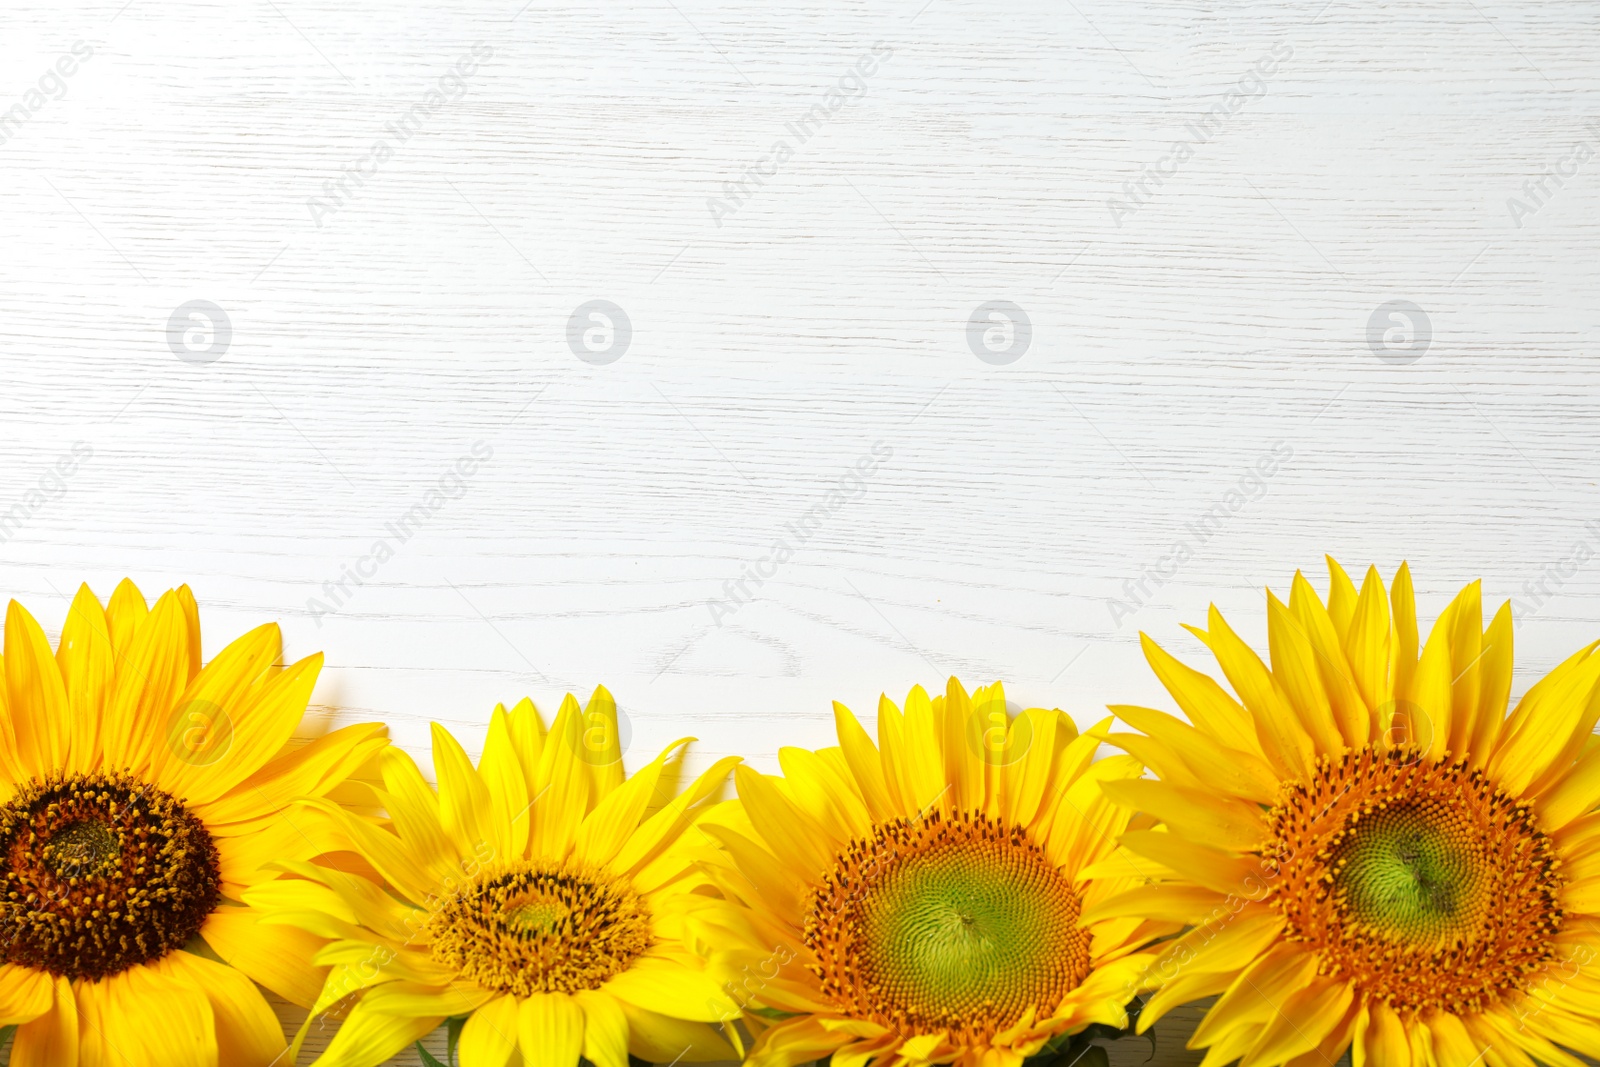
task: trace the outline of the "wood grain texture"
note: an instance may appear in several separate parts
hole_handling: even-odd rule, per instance
[[[629,718],[632,760],[692,733],[696,767],[731,752],[772,770],[780,744],[827,744],[834,698],[870,715],[876,697],[957,674],[1092,722],[1108,701],[1166,704],[1138,654],[1138,629],[1196,654],[1178,625],[1217,601],[1253,639],[1264,638],[1261,589],[1332,553],[1354,566],[1412,561],[1425,616],[1479,575],[1488,599],[1521,598],[1518,689],[1600,630],[1594,450],[1600,226],[1595,220],[1600,76],[1592,55],[1600,8],[1582,0],[1239,3],[653,0],[624,5],[296,0],[13,2],[0,13],[0,115],[0,207],[5,388],[0,393],[0,514],[23,508],[0,547],[3,586],[57,628],[76,583],[191,584],[205,612],[207,653],[261,620],[281,619],[291,654],[328,653],[317,697],[327,722],[391,721],[395,740],[422,755],[428,720],[444,721],[475,752],[493,702],[609,685]],[[596,366],[568,347],[568,317],[595,298],[624,307],[633,336],[620,360]],[[169,344],[168,317],[191,299],[222,307],[233,337],[214,363],[186,362]],[[968,319],[990,300],[1021,307],[1033,332],[1021,359],[996,366],[969,346]],[[1414,363],[1381,360],[1368,344],[1369,317],[1397,299],[1424,310],[1432,342]],[[388,532],[442,482],[452,494],[403,540]],[[479,443],[493,455],[457,486],[448,472]],[[77,447],[90,453],[60,485],[51,469]],[[363,562],[385,538],[394,558]]]

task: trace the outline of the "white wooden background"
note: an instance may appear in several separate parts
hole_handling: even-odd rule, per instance
[[[398,741],[420,754],[432,718],[479,744],[493,702],[609,685],[629,718],[634,760],[688,732],[698,765],[733,751],[772,769],[779,744],[826,744],[835,697],[870,715],[877,694],[958,675],[1093,720],[1107,701],[1161,701],[1136,648],[1141,627],[1193,655],[1179,627],[1216,599],[1251,634],[1264,634],[1261,589],[1334,552],[1353,568],[1411,560],[1427,616],[1467,579],[1529,605],[1518,633],[1521,685],[1600,630],[1600,500],[1595,499],[1600,137],[1599,5],[1581,0],[1430,0],[1413,4],[946,0],[647,0],[626,4],[340,0],[7,0],[0,21],[0,289],[0,512],[22,515],[0,546],[2,587],[57,627],[77,582],[191,583],[204,611],[208,651],[262,620],[281,619],[292,654],[328,652],[318,697],[324,721],[388,720]],[[625,308],[632,342],[613,363],[580,359],[568,343],[568,317],[591,299]],[[991,300],[1020,307],[1032,339],[1013,363],[975,354],[968,319]],[[232,338],[210,363],[167,329],[175,309],[196,299],[224,309]],[[402,544],[388,530],[478,444],[493,454]],[[1411,350],[1369,345],[1369,318],[1391,300],[1419,306],[1432,336]],[[783,537],[796,550],[731,613],[726,591]],[[323,589],[359,564],[371,574],[335,604]],[[1156,168],[1170,172],[1134,204],[1123,187]],[[404,141],[390,126],[443,90]],[[380,537],[397,546],[381,567],[362,561]],[[871,474],[828,496],[877,447]],[[1164,570],[1133,605],[1124,583]],[[803,545],[785,531],[821,504]],[[1204,540],[1192,530],[1208,511],[1227,515]],[[1275,451],[1286,458],[1267,479],[1248,473]]]

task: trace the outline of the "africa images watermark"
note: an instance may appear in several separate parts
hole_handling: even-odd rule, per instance
[[[461,456],[425,489],[418,500],[400,516],[385,525],[387,536],[376,538],[368,552],[351,563],[341,564],[341,577],[323,583],[321,591],[326,601],[313,597],[307,599],[306,608],[319,629],[324,615],[333,614],[348,605],[356,590],[376,575],[381,567],[396,555],[397,547],[407,542],[452,501],[465,495],[468,481],[493,455],[493,447],[481,440],[473,443],[469,454]]]
[[[1583,568],[1600,555],[1600,521],[1591,520],[1583,526],[1585,535],[1575,542],[1570,552],[1557,560],[1547,563],[1540,571],[1538,577],[1524,581],[1521,586],[1528,599],[1513,597],[1510,604],[1514,620],[1514,626],[1518,628],[1559,594],[1561,589]]]
[[[1223,132],[1227,121],[1240,112],[1248,101],[1265,96],[1268,90],[1268,79],[1277,74],[1282,64],[1294,56],[1293,47],[1286,42],[1275,45],[1250,68],[1197,119],[1185,124],[1191,139],[1175,141],[1167,153],[1153,163],[1143,165],[1138,176],[1122,184],[1124,199],[1113,196],[1107,199],[1107,206],[1113,220],[1120,229],[1123,220],[1151,201],[1166,179],[1175,176],[1182,165],[1194,155],[1196,146],[1208,143]]]
[[[877,72],[880,61],[886,61],[893,55],[893,48],[879,40],[851,66],[802,116],[784,125],[792,140],[781,137],[774,141],[769,151],[745,169],[738,179],[723,182],[723,197],[708,197],[706,203],[714,224],[720,228],[724,218],[733,215],[771,177],[775,176],[784,164],[796,155],[796,145],[803,145],[819,132],[852,99],[864,95],[868,86],[867,79]]]
[[[1170,550],[1142,568],[1138,578],[1126,580],[1122,586],[1127,600],[1111,597],[1108,605],[1113,623],[1119,630],[1124,621],[1150,602],[1156,591],[1173,579],[1184,564],[1194,557],[1197,548],[1205,544],[1249,503],[1262,499],[1268,492],[1268,483],[1294,455],[1293,447],[1280,439],[1245,469],[1235,485],[1231,487],[1195,520],[1185,525],[1186,536],[1176,539]]]
[[[36,87],[25,91],[17,102],[0,114],[0,145],[6,144],[18,134],[21,128],[47,106],[50,100],[62,100],[68,93],[68,80],[78,72],[82,63],[86,63],[94,54],[93,48],[87,41],[77,40],[71,47],[70,52],[64,53],[36,80]]]
[[[784,533],[775,538],[771,550],[755,561],[743,564],[740,577],[728,579],[723,585],[724,598],[714,598],[706,601],[713,623],[720,627],[724,619],[755,599],[751,586],[758,589],[780,569],[824,524],[852,501],[864,496],[868,489],[868,481],[893,454],[892,446],[879,439],[840,477],[830,486],[824,498],[782,528]]]
[[[67,479],[79,471],[84,463],[93,456],[93,448],[87,442],[77,441],[38,477],[34,485],[26,490],[4,511],[0,513],[0,543],[8,542],[50,503],[61,498],[67,491]]]
[[[1567,180],[1576,176],[1584,164],[1594,157],[1595,149],[1588,140],[1581,140],[1574,143],[1562,157],[1547,165],[1539,176],[1524,182],[1521,191],[1522,197],[1507,197],[1506,206],[1514,228],[1521,229],[1526,219],[1541,210],[1565,185]],[[1600,138],[1600,123],[1590,122],[1586,127],[1591,133]]]
[[[359,192],[396,153],[396,149],[422,130],[430,119],[465,96],[469,88],[468,79],[479,70],[479,61],[486,61],[494,56],[493,47],[481,42],[473,45],[469,53],[463,56],[397,119],[387,125],[365,154],[341,168],[341,177],[328,179],[322,183],[322,195],[313,195],[306,200],[311,220],[319,229],[324,225],[323,220],[357,198]]]

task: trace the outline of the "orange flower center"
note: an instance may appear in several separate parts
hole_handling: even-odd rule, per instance
[[[1406,1014],[1439,1008],[1455,1013],[1478,1012],[1528,987],[1532,975],[1550,962],[1564,915],[1557,901],[1562,883],[1553,842],[1537,828],[1531,806],[1512,798],[1464,761],[1433,760],[1413,749],[1368,748],[1320,759],[1311,782],[1290,784],[1270,816],[1274,837],[1264,856],[1275,873],[1269,901],[1287,918],[1287,938],[1312,946],[1320,955],[1320,973],[1353,982],[1359,993]]]
[[[813,892],[805,924],[805,941],[819,962],[811,968],[828,998],[850,1017],[871,1020],[909,1035],[947,1031],[952,1044],[983,1044],[1030,1013],[1037,1019],[1047,1017],[1090,971],[1089,934],[1077,925],[1082,902],[1070,883],[1025,832],[978,813],[934,814],[917,821],[898,820],[875,827],[870,837],[853,842],[836,857],[836,866]]]

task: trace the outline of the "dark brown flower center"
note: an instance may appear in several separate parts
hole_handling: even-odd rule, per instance
[[[160,958],[193,938],[221,898],[219,859],[215,844],[201,822],[171,795],[124,774],[58,774],[24,784],[0,810],[0,949],[4,961],[75,979],[97,980]]]

